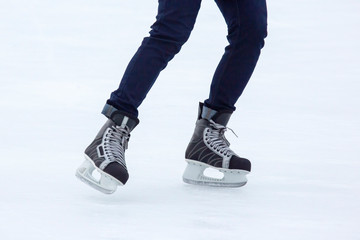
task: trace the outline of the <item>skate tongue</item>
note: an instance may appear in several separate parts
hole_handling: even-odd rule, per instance
[[[217,112],[212,118],[212,120],[218,124],[220,124],[226,127],[230,118],[232,113],[228,112]]]
[[[119,110],[116,108],[108,104],[106,104],[103,109],[102,114],[103,114],[110,119],[117,125],[123,127],[121,128],[125,128],[125,126],[127,126],[130,132],[138,125],[139,121],[137,118]]]
[[[212,120],[216,123],[222,125],[226,127],[227,124],[232,114],[232,111],[226,110],[217,111],[206,106],[202,103],[200,103],[199,106],[199,118],[210,120]]]
[[[210,120],[216,115],[217,111],[207,107],[203,105],[202,104],[201,118],[204,119]]]

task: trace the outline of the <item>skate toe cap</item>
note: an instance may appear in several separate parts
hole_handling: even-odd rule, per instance
[[[129,175],[127,169],[123,167],[123,166],[116,162],[112,162],[107,166],[105,167],[104,172],[105,172],[112,176],[118,180],[123,184],[125,184],[127,181],[129,177]]]
[[[230,160],[229,170],[230,169],[238,169],[248,171],[250,172],[251,170],[251,163],[248,159],[239,157],[234,155],[233,155]]]

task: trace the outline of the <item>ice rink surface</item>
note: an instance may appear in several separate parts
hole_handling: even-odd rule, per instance
[[[134,239],[212,240],[223,239],[272,240],[360,239],[360,80],[359,40],[360,34],[360,2],[356,0],[335,1],[331,0],[268,0],[269,20],[269,35],[256,70],[237,106],[229,125],[240,137],[236,138],[228,131],[227,136],[236,152],[252,161],[253,170],[245,187],[237,189],[226,189],[186,185],[181,178],[185,166],[184,151],[193,131],[199,101],[206,99],[212,75],[226,45],[226,26],[213,0],[204,0],[194,31],[182,50],[162,73],[140,109],[140,125],[133,131],[126,154],[130,177],[128,184],[110,196],[99,193],[80,182],[74,176],[75,170],[83,160],[83,150],[91,141],[106,119],[99,113],[111,91],[117,87],[126,66],[155,19],[157,1],[143,0],[10,0],[0,0],[0,131],[1,135],[0,214],[0,238],[4,240],[37,239],[67,240]]]

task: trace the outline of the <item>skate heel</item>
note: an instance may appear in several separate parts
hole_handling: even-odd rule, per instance
[[[100,169],[96,167],[92,161],[88,159],[88,158],[85,154],[85,160],[76,171],[75,176],[88,185],[93,188],[101,192],[106,194],[110,194],[116,191],[118,185],[123,185],[122,183],[110,175],[104,172]],[[93,173],[95,169],[100,173],[100,178],[98,181],[93,175]]]
[[[221,168],[217,168],[207,164],[198,161],[190,160],[186,159],[187,164],[188,164],[184,172],[183,176],[183,180],[185,183],[199,185],[204,185],[222,187],[240,187],[246,184],[247,180],[246,175],[250,172],[243,170],[237,170]],[[204,175],[204,172],[207,168],[211,168],[216,170],[223,174],[223,178],[216,178]]]

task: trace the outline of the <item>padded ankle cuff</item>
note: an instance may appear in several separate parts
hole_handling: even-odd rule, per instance
[[[106,103],[101,113],[113,121],[116,125],[121,126],[128,126],[131,132],[139,123],[139,119],[133,116],[132,115],[119,110],[116,108]]]

